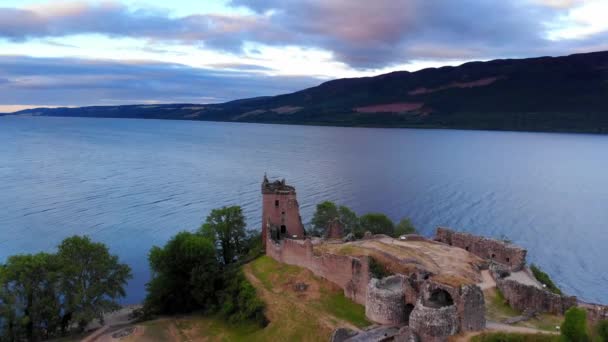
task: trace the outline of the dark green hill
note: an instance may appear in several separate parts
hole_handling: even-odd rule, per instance
[[[403,71],[371,77],[333,80],[312,88],[285,95],[239,100],[221,104],[202,105],[190,104],[178,104],[151,106],[87,107],[79,108],[35,109],[17,112],[21,114],[56,116],[113,117],[202,120],[350,126],[450,128],[608,133],[608,51],[557,57],[545,57],[526,59],[514,59],[467,63],[457,67],[430,68],[411,73]]]

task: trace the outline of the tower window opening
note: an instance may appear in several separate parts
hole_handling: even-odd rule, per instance
[[[285,225],[281,225],[280,229],[281,233],[281,234],[285,234],[286,232],[286,227]]]
[[[279,200],[275,200],[275,207],[278,207],[279,205]]]

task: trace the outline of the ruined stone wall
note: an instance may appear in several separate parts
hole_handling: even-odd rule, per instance
[[[479,286],[473,285],[464,285],[459,290],[459,296],[456,301],[457,308],[459,319],[460,332],[473,331],[477,331],[485,329],[486,325],[485,314],[485,301],[483,292]]]
[[[587,310],[587,319],[591,322],[596,323],[601,320],[608,320],[608,305],[593,304],[589,303],[579,302],[579,306]]]
[[[501,241],[473,235],[467,233],[457,232],[447,228],[439,228],[436,231],[435,240],[444,243],[464,249],[484,259],[487,259],[508,266],[511,271],[517,271],[522,269],[525,265],[527,251],[520,247]]]
[[[369,272],[369,263],[367,257],[356,257],[337,255],[324,253],[318,256],[313,255],[313,246],[310,240],[300,240],[284,239],[277,243],[268,238],[266,246],[266,254],[276,260],[283,263],[299,266],[311,270],[314,274],[323,278],[337,285],[343,289],[346,297],[360,304],[365,305],[366,299],[367,287],[370,279]]]
[[[368,286],[365,312],[367,318],[374,322],[389,325],[398,325],[406,323],[406,318],[405,301],[403,288],[404,284],[404,277],[400,275],[395,275],[381,279],[371,279]]]
[[[454,305],[437,308],[428,307],[423,304],[422,300],[419,300],[411,314],[409,327],[419,336],[421,341],[432,342],[447,341],[447,337],[456,334],[458,331],[457,310]]]
[[[438,290],[446,291],[450,296],[453,302],[453,305],[457,313],[457,326],[458,332],[475,331],[483,330],[486,326],[485,311],[485,301],[483,292],[479,286],[475,285],[463,285],[458,287],[454,287],[439,283],[430,280],[424,283],[421,288],[421,297],[423,304],[428,306],[429,296],[434,292]]]
[[[497,278],[496,281],[497,287],[502,293],[504,297],[511,307],[517,310],[523,311],[527,310],[533,310],[537,312],[557,314],[559,315],[564,314],[567,309],[578,304],[576,297],[562,296],[555,294],[547,290],[538,288],[534,286],[520,283],[513,280]]]

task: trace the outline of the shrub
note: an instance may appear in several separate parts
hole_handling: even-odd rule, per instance
[[[530,267],[531,270],[536,279],[545,285],[546,285],[547,289],[552,292],[559,295],[562,295],[562,291],[556,286],[547,273],[543,272],[539,267],[534,264],[533,263]]]
[[[267,325],[267,320],[264,314],[264,304],[257,296],[255,289],[247,280],[240,269],[238,270],[225,273],[224,290],[220,292],[221,307],[220,312],[230,323],[239,323],[245,321],[251,321],[263,326]]]
[[[586,310],[581,308],[576,307],[572,307],[566,311],[565,319],[561,326],[561,335],[564,341],[575,342],[584,342],[589,341],[589,337],[587,333]]]
[[[369,267],[370,273],[374,278],[381,279],[385,277],[390,276],[392,273],[387,270],[383,265],[374,258],[373,257],[369,257]]]
[[[603,320],[598,322],[595,329],[596,329],[596,334],[600,342],[608,342],[608,320]]]

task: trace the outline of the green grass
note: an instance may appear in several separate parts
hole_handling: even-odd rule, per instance
[[[278,276],[279,279],[285,279],[286,276],[296,274],[302,269],[298,267],[280,263],[277,262],[273,259],[267,256],[263,256],[258,258],[251,262],[252,269],[256,276],[263,284],[266,289],[270,290],[275,287],[276,283],[273,283],[273,279],[270,279],[274,276]]]
[[[500,321],[504,319],[504,318],[517,316],[521,314],[518,310],[516,310],[509,306],[500,290],[496,288],[494,292],[487,295],[486,298],[486,308],[487,314],[489,318],[496,321]]]
[[[530,268],[535,278],[547,287],[548,290],[556,294],[561,295],[563,294],[561,290],[557,287],[548,274],[543,271],[537,266],[533,264],[530,267]]]
[[[356,303],[345,297],[342,290],[335,289],[332,285],[332,290],[323,288],[320,292],[320,298],[308,304],[323,312],[334,316],[339,319],[347,321],[358,327],[363,327],[367,326],[371,323],[366,319],[364,306]],[[303,269],[299,267],[280,263],[267,256],[264,256],[257,259],[250,264],[254,274],[262,283],[266,289],[271,290],[275,289],[291,277],[301,273]],[[313,281],[323,282],[327,282],[321,278],[312,275]]]
[[[364,306],[355,303],[348,299],[341,293],[334,293],[332,294],[324,294],[322,298],[322,308],[329,313],[341,319],[349,322],[361,328],[370,325],[370,322],[366,319]]]
[[[542,334],[530,334],[508,333],[483,333],[485,334],[478,335],[471,338],[471,342],[556,342],[560,341],[560,337],[556,335]]]

